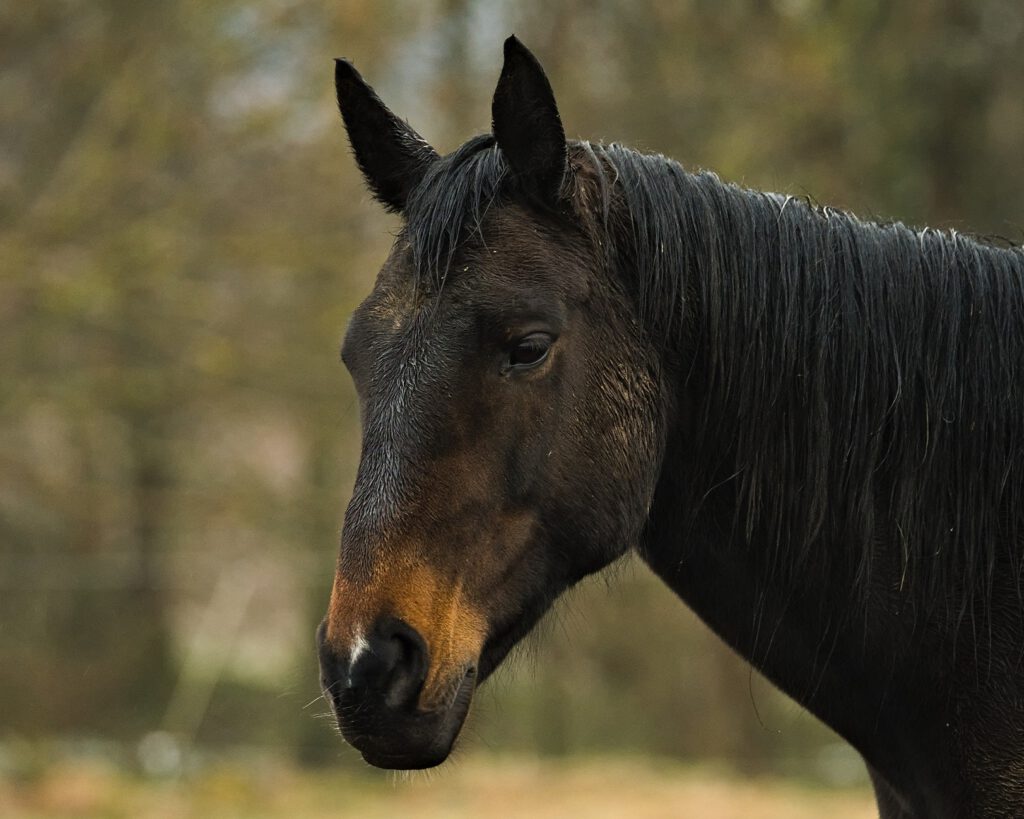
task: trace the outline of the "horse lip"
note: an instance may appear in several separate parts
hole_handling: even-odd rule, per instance
[[[443,706],[435,709],[394,714],[389,723],[367,732],[362,726],[345,724],[340,709],[335,708],[342,734],[349,744],[358,750],[367,763],[378,768],[398,770],[413,770],[434,767],[444,762],[450,754],[467,716],[477,680],[476,667],[466,668],[460,682]]]
[[[446,760],[450,753],[450,748],[437,751],[433,751],[426,754],[399,754],[391,755],[370,750],[361,750],[360,752],[365,762],[374,767],[386,770],[422,770],[431,768],[441,764]]]

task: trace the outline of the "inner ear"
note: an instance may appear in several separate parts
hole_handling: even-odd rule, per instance
[[[558,201],[567,169],[567,144],[551,86],[538,60],[518,39],[511,35],[504,43],[504,64],[492,101],[492,128],[497,144],[504,155],[516,184],[527,193],[550,203]]]
[[[407,123],[389,110],[351,64],[339,58],[336,62],[335,79],[338,103],[356,160],[369,187],[377,200],[390,210],[399,212],[403,210],[410,193],[422,179],[428,167],[439,158],[437,152]]]

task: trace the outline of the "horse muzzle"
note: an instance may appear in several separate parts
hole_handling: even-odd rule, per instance
[[[467,714],[476,684],[476,665],[466,665],[449,672],[443,685],[432,681],[429,692],[425,690],[430,672],[430,659],[426,642],[416,630],[400,618],[381,617],[366,634],[361,634],[341,651],[327,638],[327,620],[316,630],[321,684],[325,697],[332,705],[342,736],[361,753],[366,762],[377,767],[392,769],[420,769],[436,766],[447,759]]]

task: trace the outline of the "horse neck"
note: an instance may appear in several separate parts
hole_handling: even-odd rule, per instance
[[[703,526],[759,555],[764,584],[804,585],[864,602],[875,588],[906,588],[920,607],[941,606],[950,617],[962,617],[975,598],[989,599],[999,544],[1020,542],[1024,481],[1019,464],[1024,386],[1019,367],[1024,358],[1024,251],[989,248],[961,236],[862,223],[851,215],[726,185],[709,175],[685,176],[677,186],[675,223],[687,228],[665,255],[679,266],[671,283],[664,274],[649,291],[684,295],[675,328],[663,313],[643,316],[671,330],[657,338],[677,408],[673,415],[664,470],[668,483],[676,470],[685,476],[672,491],[684,533]],[[638,276],[652,267],[641,259]]]

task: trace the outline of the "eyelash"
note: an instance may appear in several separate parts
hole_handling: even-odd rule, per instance
[[[510,370],[525,370],[534,368],[544,362],[547,358],[554,340],[549,334],[541,332],[534,332],[518,340],[509,351],[506,368]]]

